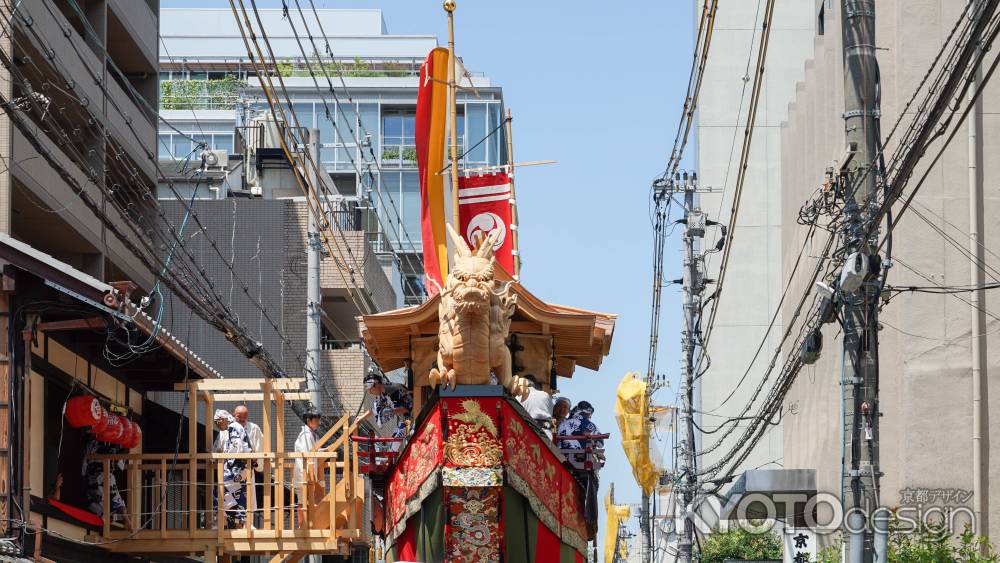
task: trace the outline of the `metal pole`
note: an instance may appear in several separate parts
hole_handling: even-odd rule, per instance
[[[310,394],[310,400],[315,408],[321,409],[320,381],[321,314],[320,259],[321,246],[318,227],[312,213],[308,213],[307,303],[306,362],[307,388]],[[320,161],[319,155],[320,137],[319,129],[314,128],[309,130],[309,143],[308,148],[311,160],[316,166],[306,166],[311,200],[318,201],[316,193],[318,184],[321,181],[316,170]],[[326,204],[321,204],[320,213],[326,213]]]
[[[845,268],[852,267],[862,273],[864,282],[852,292],[841,285],[840,298],[843,308],[844,380],[842,384],[845,418],[845,453],[842,470],[849,481],[849,490],[842,491],[846,522],[860,524],[863,529],[847,535],[849,563],[872,562],[874,554],[873,535],[868,517],[877,506],[880,473],[878,443],[879,413],[878,390],[878,314],[879,272],[871,270],[882,267],[880,262],[870,258],[878,233],[870,224],[877,187],[875,171],[869,172],[878,141],[875,137],[877,61],[875,55],[875,6],[873,0],[842,0],[841,7],[845,93],[844,114],[846,143],[853,155],[842,170],[846,218],[842,239],[849,251]],[[869,238],[864,238],[865,233],[875,233]]]
[[[986,321],[983,290],[972,291],[970,296],[971,334],[971,363],[972,397],[971,405],[973,424],[972,432],[973,498],[974,531],[983,536],[989,534],[987,502],[989,497],[987,471],[983,470],[988,467],[988,451],[983,439],[986,414],[983,403],[983,393],[986,383],[984,336]],[[983,262],[982,239],[980,228],[983,218],[983,192],[979,174],[979,146],[981,105],[975,98],[977,84],[981,77],[981,70],[977,65],[968,88],[967,101],[977,105],[971,113],[968,128],[968,174],[970,253],[974,258],[970,263],[970,284],[974,287],[982,287],[985,282],[983,269],[979,265]],[[981,2],[976,2],[976,9],[972,12],[978,15]]]
[[[649,512],[650,497],[643,488],[640,510],[640,533],[641,539],[640,552],[642,563],[651,563],[652,548],[651,527],[651,520]]]
[[[459,178],[458,162],[457,121],[457,89],[458,79],[456,71],[457,66],[455,49],[454,28],[454,12],[457,6],[455,0],[445,0],[443,6],[448,14],[448,42],[450,77],[449,83],[450,103],[449,121],[450,137],[450,162],[453,214],[453,226],[460,231],[459,216],[458,182]]]
[[[682,485],[682,503],[683,530],[678,543],[678,561],[687,563],[693,560],[694,524],[691,514],[695,494],[697,490],[697,467],[693,404],[694,400],[694,352],[698,329],[696,319],[700,305],[702,286],[700,263],[700,257],[696,256],[696,239],[704,235],[703,227],[698,231],[692,218],[696,214],[701,215],[695,208],[694,196],[697,189],[697,178],[684,173],[683,183],[685,218],[686,228],[683,239],[684,251],[684,271],[683,280],[684,302],[684,329],[682,341],[682,350],[684,358],[682,388],[683,406],[681,415],[682,419],[682,427],[686,433],[686,437],[682,444],[684,481]]]

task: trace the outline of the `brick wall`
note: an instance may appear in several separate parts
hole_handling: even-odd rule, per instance
[[[328,289],[354,290],[357,295],[368,297],[378,312],[395,308],[396,295],[391,283],[381,267],[373,250],[366,240],[364,231],[344,230],[335,230],[329,246],[324,245],[324,250],[328,252],[332,248],[332,256],[327,256],[325,252],[321,260],[321,287]],[[289,230],[294,228],[303,241],[306,240],[308,229],[308,210],[306,202],[287,202],[296,217],[288,219]],[[353,273],[345,270],[353,268]]]

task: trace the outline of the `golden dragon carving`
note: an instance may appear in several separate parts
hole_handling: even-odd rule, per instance
[[[504,284],[495,279],[494,266],[495,233],[491,233],[473,250],[449,224],[446,229],[455,249],[454,264],[447,278],[439,304],[439,344],[436,367],[431,369],[428,380],[433,387],[441,383],[453,387],[457,384],[488,384],[491,370],[498,382],[516,396],[527,396],[529,381],[512,374],[511,357],[507,342],[511,319],[515,310],[516,296],[511,290],[512,282]]]

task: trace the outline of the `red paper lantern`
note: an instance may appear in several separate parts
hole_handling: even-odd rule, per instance
[[[107,427],[109,418],[109,413],[101,406],[101,420],[96,424],[90,428],[90,432],[96,435],[101,432]]]
[[[116,439],[111,441],[113,444],[124,447],[126,443],[130,441],[133,431],[134,423],[125,417],[119,417],[123,427],[122,434]]]
[[[131,424],[131,431],[129,435],[128,440],[121,444],[125,449],[130,450],[139,446],[142,439],[142,431],[140,426],[133,421]]]
[[[114,414],[109,414],[105,428],[100,432],[96,432],[95,436],[97,440],[110,443],[115,443],[120,440],[125,430],[124,424],[122,422],[123,419]]]
[[[65,416],[70,425],[76,428],[94,428],[104,423],[107,415],[97,398],[91,395],[78,395],[68,400],[66,406]]]

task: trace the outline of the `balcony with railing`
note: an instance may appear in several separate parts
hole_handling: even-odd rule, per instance
[[[103,475],[119,474],[115,479],[102,479],[104,514],[111,514],[115,487],[124,499],[125,509],[117,513],[126,515],[133,530],[112,526],[112,518],[105,518],[99,533],[101,542],[109,551],[129,553],[204,553],[207,561],[216,561],[217,554],[227,557],[269,553],[300,558],[309,553],[348,555],[352,542],[361,542],[364,483],[359,474],[357,444],[350,439],[365,416],[353,420],[346,416],[330,422],[309,452],[285,452],[285,408],[309,395],[296,390],[305,383],[300,379],[225,379],[178,384],[177,389],[187,390],[192,405],[204,404],[204,413],[214,413],[216,402],[263,402],[263,451],[248,453],[214,453],[197,450],[200,408],[190,408],[187,430],[188,444],[186,452],[102,454],[87,459],[101,463]],[[213,444],[213,424],[204,420],[205,444]],[[232,500],[242,494],[245,510]]]
[[[417,166],[416,157],[416,147],[412,144],[395,144],[389,145],[383,144],[381,154],[381,166],[385,168],[414,168]]]
[[[246,87],[246,82],[233,76],[227,76],[221,79],[213,80],[190,80],[186,79],[170,80],[164,80],[160,82],[160,110],[233,110],[238,104],[242,90]]]

